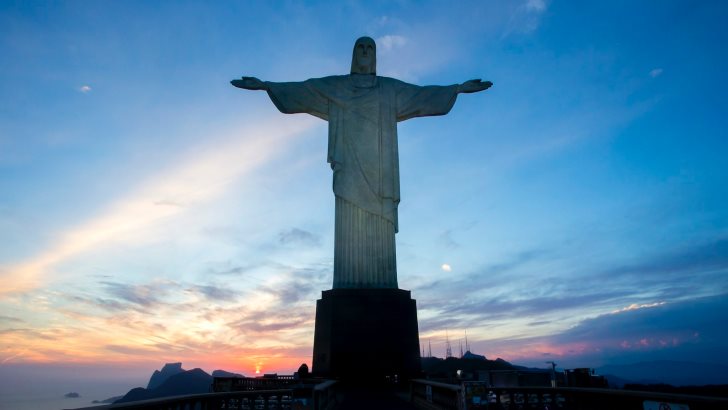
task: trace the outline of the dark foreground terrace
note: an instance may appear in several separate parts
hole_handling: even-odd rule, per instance
[[[728,399],[721,398],[608,389],[563,387],[492,387],[474,384],[450,384],[421,379],[417,379],[401,384],[376,384],[363,381],[348,384],[334,381],[318,379],[295,383],[287,381],[277,385],[268,383],[264,386],[249,385],[243,390],[179,396],[127,403],[88,407],[83,410],[145,410],[149,409],[182,410],[238,409],[243,410],[273,410],[304,409],[309,410],[358,409],[419,409],[438,410],[442,409],[465,410],[471,409],[596,410],[608,409],[661,410],[728,410]]]

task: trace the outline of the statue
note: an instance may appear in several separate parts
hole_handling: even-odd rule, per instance
[[[396,268],[395,235],[398,230],[397,208],[400,201],[397,123],[415,117],[445,115],[451,110],[459,93],[472,93],[485,90],[492,86],[491,82],[477,79],[450,86],[417,86],[391,78],[376,75],[376,45],[373,39],[364,37],[357,39],[354,47],[350,74],[311,79],[301,82],[270,82],[251,77],[230,81],[236,87],[251,90],[265,90],[279,111],[286,114],[307,113],[329,122],[328,161],[333,171],[333,189],[335,196],[335,244],[333,288],[398,288]]]

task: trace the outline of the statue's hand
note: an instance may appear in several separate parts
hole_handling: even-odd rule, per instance
[[[267,87],[264,82],[254,77],[242,77],[242,79],[231,80],[231,83],[233,86],[244,89],[253,90],[267,90]]]
[[[492,82],[488,81],[483,82],[481,79],[475,79],[464,82],[460,85],[458,91],[461,93],[470,93],[479,92],[490,88],[493,84]]]

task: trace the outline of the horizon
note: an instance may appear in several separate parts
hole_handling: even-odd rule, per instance
[[[495,84],[486,92],[461,95],[449,115],[398,123],[402,199],[397,249],[399,285],[417,301],[421,352],[431,341],[433,355],[444,355],[446,337],[456,351],[466,335],[472,352],[530,367],[553,360],[563,369],[666,360],[728,365],[728,183],[725,86],[728,3],[669,1],[658,4],[567,4],[557,1],[525,0],[497,4],[420,2],[203,4],[149,3],[5,2],[0,9],[0,164],[0,381],[10,368],[87,369],[92,376],[101,367],[132,376],[180,360],[186,368],[221,369],[246,375],[292,372],[302,363],[311,364],[316,299],[332,284],[334,201],[326,155],[326,123],[310,116],[280,114],[265,93],[236,90],[228,81],[246,75],[272,81],[295,81],[349,72],[353,42],[366,34],[377,42],[377,74],[420,85],[448,85],[479,77]]]

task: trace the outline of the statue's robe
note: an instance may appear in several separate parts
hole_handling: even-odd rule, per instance
[[[352,74],[312,79],[302,82],[266,83],[271,100],[282,113],[308,113],[329,122],[328,159],[333,171],[333,189],[336,199],[334,276],[333,288],[397,288],[396,259],[394,235],[398,230],[397,208],[400,200],[397,122],[416,117],[447,114],[455,103],[458,86],[416,86],[392,78],[361,74]]]

